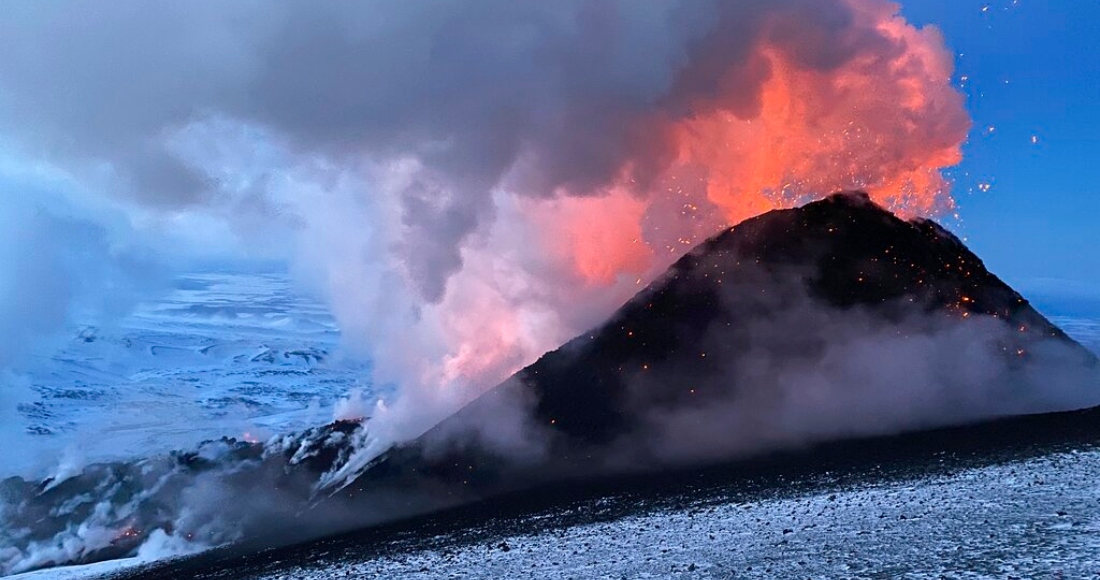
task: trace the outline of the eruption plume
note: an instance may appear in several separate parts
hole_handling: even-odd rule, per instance
[[[655,4],[611,0],[517,3],[506,0],[263,4],[244,1],[186,8],[176,3],[89,5],[75,0],[68,11],[26,4],[0,23],[0,94],[0,129],[20,155],[42,160],[94,183],[148,215],[200,214],[229,222],[247,247],[258,252],[285,251],[281,239],[290,238],[297,271],[327,294],[351,344],[373,356],[379,381],[393,381],[404,389],[377,426],[399,438],[411,436],[563,340],[601,319],[657,272],[723,225],[842,189],[864,189],[885,206],[907,216],[935,214],[953,206],[941,170],[956,163],[970,124],[960,95],[951,85],[952,59],[937,30],[908,25],[896,4],[882,0],[685,1]]]
[[[476,231],[462,253],[463,267],[451,275],[439,303],[425,306],[445,317],[439,328],[447,354],[441,376],[429,384],[474,384],[474,391],[494,383],[561,340],[593,324],[658,271],[719,228],[773,209],[791,206],[838,189],[863,189],[885,206],[907,217],[943,214],[954,207],[941,169],[957,164],[969,124],[961,97],[951,85],[952,60],[936,30],[910,27],[889,3],[856,1],[840,3],[781,3],[783,7],[718,6],[714,27],[685,43],[686,59],[670,72],[667,87],[643,110],[604,111],[618,119],[612,123],[571,113],[600,103],[568,103],[563,136],[524,143],[517,160],[499,184],[494,213],[499,219],[485,231]],[[514,250],[533,243],[533,252]],[[589,134],[594,122],[601,134]],[[620,140],[609,147],[609,135]]]

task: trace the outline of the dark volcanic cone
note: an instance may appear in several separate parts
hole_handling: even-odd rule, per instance
[[[1091,372],[1096,358],[1045,319],[1020,295],[995,276],[953,235],[929,220],[904,221],[872,203],[865,194],[847,192],[792,210],[772,211],[721,233],[679,260],[667,273],[623,306],[605,324],[554,350],[416,440],[377,458],[352,489],[377,489],[382,482],[420,480],[480,492],[585,474],[727,460],[839,438],[887,434],[1003,416],[1079,408],[1094,404],[1100,391]]]
[[[400,444],[376,457],[367,456],[370,423],[338,423],[257,446],[234,441],[211,442],[196,452],[126,464],[102,464],[58,485],[9,479],[0,488],[6,504],[0,512],[0,571],[13,570],[122,556],[154,536],[167,545],[193,539],[211,544],[254,538],[269,543],[292,541],[399,518],[550,482],[714,464],[855,438],[888,435],[1012,416],[1077,409],[1098,404],[1097,359],[1049,322],[981,263],[958,239],[930,220],[904,221],[873,204],[865,194],[841,194],[795,209],[770,212],[723,232],[685,256],[602,325],[546,355],[415,440]],[[1007,433],[1048,443],[1094,436],[1095,412],[1038,418],[1021,428],[970,430],[983,443]],[[894,439],[887,448],[899,454],[905,441]],[[831,454],[845,444],[831,443]]]

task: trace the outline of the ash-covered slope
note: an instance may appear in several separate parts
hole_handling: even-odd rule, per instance
[[[844,193],[795,209],[771,212],[729,229],[695,249],[613,315],[608,322],[548,354],[416,440],[380,457],[363,473],[354,489],[375,489],[380,482],[412,478],[491,490],[561,477],[726,460],[845,437],[887,434],[1003,416],[1079,408],[1095,404],[1100,390],[1094,374],[1096,358],[1066,336],[995,275],[953,235],[929,220],[904,221],[872,203],[864,193]]]
[[[986,268],[959,240],[931,221],[905,222],[873,204],[864,194],[851,193],[749,220],[702,244],[615,313],[608,322],[546,355],[421,436],[374,457],[370,423],[338,423],[258,445],[228,440],[206,444],[197,452],[140,461],[92,466],[69,480],[37,483],[14,478],[0,484],[0,572],[125,556],[139,551],[172,553],[231,542],[284,543],[396,519],[547,483],[727,462],[853,438],[893,434],[1009,416],[1075,409],[1100,403],[1096,359],[1049,322]],[[1046,416],[1017,435],[1045,440],[1088,437],[1095,413]],[[984,430],[982,450],[998,430]]]
[[[628,408],[633,384],[644,383],[642,396],[659,405],[687,404],[716,390],[752,388],[747,385],[715,384],[731,378],[730,368],[753,363],[753,350],[766,349],[776,356],[803,360],[819,354],[833,340],[847,340],[845,336],[817,334],[813,331],[846,325],[822,320],[819,312],[832,310],[857,316],[868,315],[904,333],[930,329],[924,315],[946,325],[989,316],[1016,330],[999,349],[1013,365],[1023,364],[1031,344],[1051,338],[1067,344],[1071,341],[994,274],[954,236],[930,220],[906,222],[873,204],[864,193],[839,194],[797,209],[769,213],[723,232],[677,262],[664,277],[626,304],[604,326],[547,355],[521,373],[523,385],[537,393],[536,417],[572,439],[603,442],[630,428],[636,408]],[[881,330],[877,323],[850,321],[855,328]],[[865,363],[889,365],[900,362],[886,359]],[[761,324],[792,323],[764,330]],[[1085,359],[1092,355],[1075,347]],[[915,364],[937,364],[930,359]]]

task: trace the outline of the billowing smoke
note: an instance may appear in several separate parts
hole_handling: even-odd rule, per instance
[[[596,322],[663,266],[721,225],[842,188],[864,188],[889,207],[911,215],[947,210],[952,205],[940,170],[956,163],[969,125],[961,96],[951,87],[952,59],[937,31],[912,27],[884,0],[685,1],[656,4],[609,0],[517,3],[504,0],[271,4],[244,0],[205,6],[126,2],[11,6],[0,25],[0,133],[21,156],[45,162],[146,213],[173,216],[167,223],[188,224],[187,214],[225,222],[251,252],[292,254],[302,277],[326,292],[349,340],[377,361],[378,381],[399,383],[405,394],[394,408],[395,435],[415,432],[563,339]]]
[[[133,238],[134,234],[122,216],[108,208],[93,205],[72,191],[72,185],[55,178],[45,188],[39,179],[0,167],[0,258],[0,439],[5,442],[0,458],[6,475],[44,466],[54,458],[38,455],[44,446],[31,444],[19,407],[34,403],[36,396],[26,371],[66,341],[74,339],[80,327],[109,325],[141,298],[160,288],[161,268],[152,264]]]
[[[96,219],[82,214],[83,209],[52,193],[37,192],[22,184],[8,182],[0,184],[0,227],[5,233],[4,242],[0,247],[0,308],[0,367],[17,366],[28,354],[65,330],[65,325],[79,318],[92,321],[111,318],[127,308],[140,288],[139,276],[134,275],[145,265],[126,245]],[[100,292],[100,288],[110,288],[111,293]]]
[[[751,281],[732,282],[727,288],[729,300],[757,301],[765,316],[749,319],[733,334],[726,328],[710,328],[701,346],[710,358],[736,361],[705,372],[706,365],[680,365],[660,373],[639,373],[631,383],[633,404],[645,417],[641,432],[621,439],[615,451],[620,467],[637,469],[668,465],[690,465],[758,455],[762,451],[801,448],[825,441],[895,434],[1010,416],[1080,409],[1100,404],[1100,374],[1094,362],[1075,343],[1046,336],[1030,337],[1021,344],[1019,327],[993,316],[974,316],[961,325],[957,316],[941,312],[929,312],[904,300],[891,317],[874,308],[831,309],[808,297],[796,277],[770,274]],[[698,400],[676,405],[654,405],[650,394],[660,382],[690,385]],[[768,296],[760,294],[756,283],[765,278]],[[751,337],[751,347],[738,352],[744,336]]]

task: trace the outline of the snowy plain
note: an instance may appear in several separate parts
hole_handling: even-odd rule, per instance
[[[29,383],[29,393],[18,406],[24,453],[5,466],[0,478],[16,472],[50,473],[60,465],[115,459],[127,459],[193,447],[201,441],[228,436],[260,441],[275,433],[303,429],[330,420],[334,403],[354,389],[368,390],[369,366],[362,360],[341,354],[338,327],[321,301],[295,289],[285,271],[251,273],[201,272],[177,277],[170,292],[158,301],[140,304],[133,313],[111,328],[81,327],[71,329],[71,336],[57,352],[43,353],[31,361],[21,379]]]

